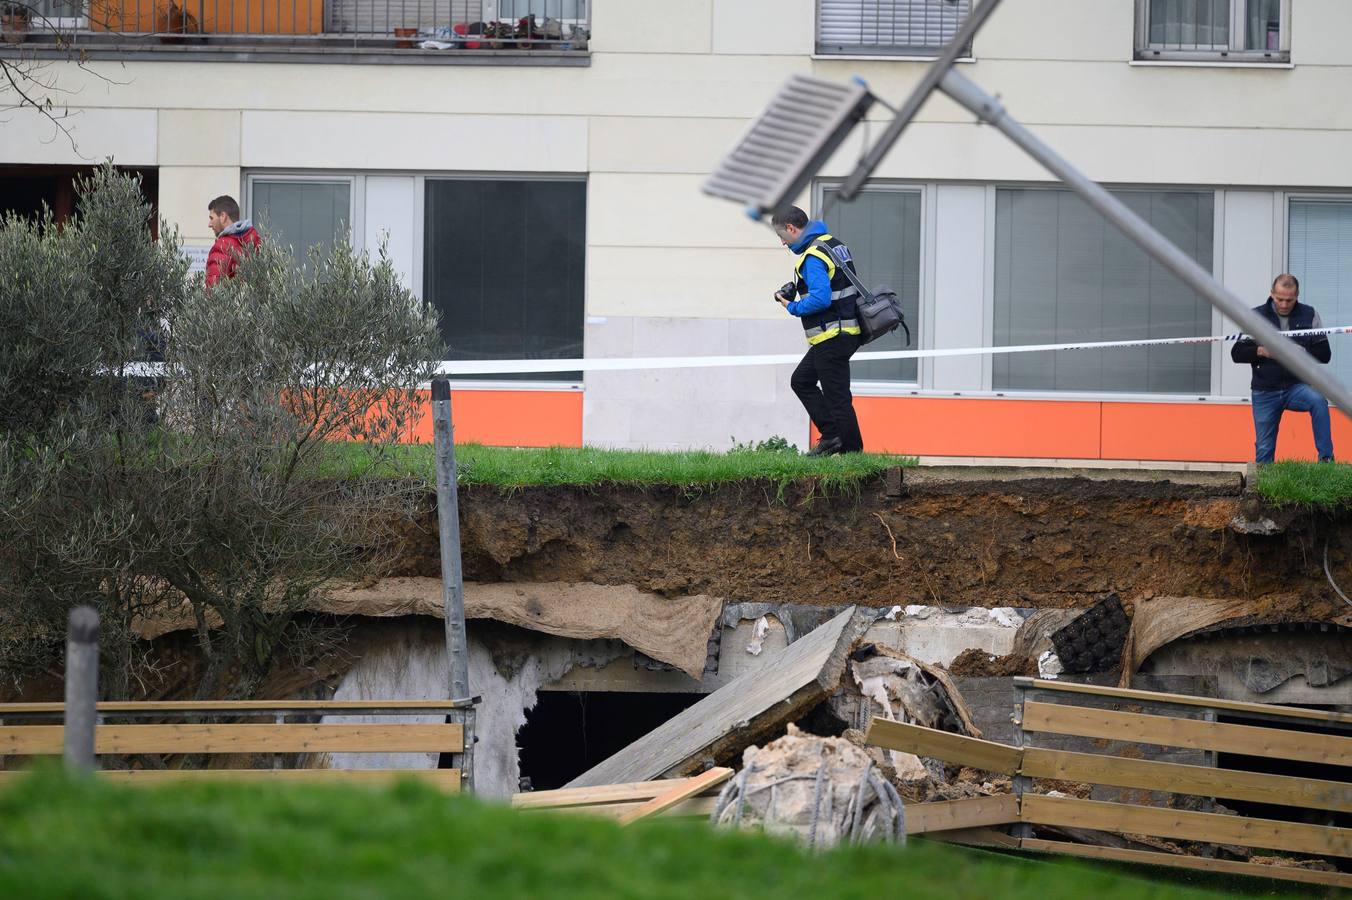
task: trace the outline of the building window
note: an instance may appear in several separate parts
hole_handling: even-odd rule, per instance
[[[438,309],[449,360],[581,358],[583,345],[586,184],[581,180],[471,179],[427,179],[425,189],[424,274],[423,297]],[[545,375],[524,375],[514,380],[582,380],[579,372],[562,372]],[[492,376],[495,381],[512,376]]]
[[[1187,287],[1069,191],[1045,189],[998,189],[996,195],[994,298],[994,345],[1000,346],[1200,336],[1212,333],[1212,311],[1207,301]],[[994,389],[1210,394],[1210,343],[1106,350],[1081,350],[993,355]],[[1160,191],[1117,191],[1113,194],[1207,270],[1213,269],[1214,193],[1208,192]]]
[[[349,240],[352,226],[352,182],[348,179],[256,177],[250,179],[251,200],[247,207],[248,214],[263,235],[280,245],[290,247],[300,267],[308,266],[308,255],[313,247],[324,253],[330,252],[338,241]]]
[[[1137,59],[1180,59],[1267,62],[1286,62],[1290,60],[1289,45],[1290,0],[1138,0]]]
[[[1314,306],[1326,325],[1344,325],[1352,313],[1352,200],[1292,200],[1289,207],[1288,268],[1301,282],[1301,300]],[[1345,352],[1334,352],[1330,365],[1336,378],[1345,385],[1352,380],[1352,356]]]
[[[827,224],[833,235],[849,245],[860,279],[870,288],[882,285],[892,288],[901,300],[914,347],[920,333],[919,323],[922,199],[920,191],[915,189],[872,188],[862,192],[848,203],[837,201],[838,188],[824,187],[822,208],[828,211]],[[852,375],[856,381],[917,382],[917,361],[912,359],[853,362]],[[869,351],[906,349],[904,333],[900,329],[867,345]]]
[[[864,55],[935,56],[950,42],[971,10],[971,0],[817,0],[817,53],[827,55]],[[971,55],[969,45],[963,55]]]

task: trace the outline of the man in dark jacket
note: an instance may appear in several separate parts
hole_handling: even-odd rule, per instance
[[[1252,365],[1252,408],[1256,434],[1255,461],[1260,464],[1273,462],[1279,424],[1285,409],[1310,413],[1315,445],[1320,461],[1332,461],[1334,457],[1328,402],[1323,396],[1294,376],[1261,345],[1248,337],[1237,342],[1231,353],[1233,361]],[[1254,309],[1280,331],[1296,331],[1322,328],[1319,314],[1311,307],[1299,302],[1299,282],[1294,275],[1282,274],[1275,279],[1268,301]],[[1331,358],[1330,343],[1325,335],[1307,335],[1290,337],[1320,363],[1327,364]]]
[[[793,207],[772,216],[772,225],[782,244],[798,257],[793,280],[781,287],[774,297],[790,314],[800,318],[810,349],[791,377],[791,385],[822,437],[809,452],[811,456],[863,451],[863,443],[850,389],[850,359],[862,343],[855,305],[859,294],[842,268],[856,269],[847,246],[829,234],[824,221],[810,221],[803,210]]]
[[[206,287],[211,288],[220,280],[234,277],[240,255],[247,249],[256,248],[260,243],[260,236],[249,219],[240,220],[240,210],[236,201],[227,194],[213,199],[209,205],[209,226],[217,237],[208,255],[205,274]]]

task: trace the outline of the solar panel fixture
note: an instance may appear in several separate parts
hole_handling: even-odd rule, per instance
[[[978,3],[883,132],[839,188],[842,202],[853,199],[935,90],[939,90],[1019,146],[1143,250],[1261,344],[1296,377],[1321,392],[1345,416],[1352,420],[1352,394],[1333,376],[1191,258],[1111,194],[1072,165],[1010,115],[1002,103],[953,67],[1002,1],[984,0]],[[705,192],[748,204],[748,214],[757,219],[794,201],[864,114],[853,115],[853,106],[831,104],[851,88],[820,79],[796,75],[781,91],[705,183]],[[860,83],[854,89],[865,110],[875,100]],[[1030,8],[1035,0],[1022,0]]]
[[[704,183],[704,192],[748,205],[747,213],[755,219],[791,204],[866,113],[874,99],[862,83],[842,84],[813,76],[793,75]]]

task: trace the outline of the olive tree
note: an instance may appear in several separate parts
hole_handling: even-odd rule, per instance
[[[196,687],[198,696],[247,696],[282,658],[302,659],[327,637],[302,610],[331,579],[378,572],[398,547],[401,521],[426,492],[423,481],[395,477],[386,463],[395,444],[408,435],[423,407],[419,387],[431,377],[440,348],[436,316],[402,286],[383,249],[373,261],[343,242],[298,268],[289,249],[267,242],[241,259],[237,275],[207,290],[187,269],[169,229],[156,244],[146,234],[148,212],[132,180],[106,167],[81,187],[78,219],[64,228],[9,219],[0,224],[0,284],[16,278],[29,287],[0,296],[0,327],[24,326],[27,341],[0,354],[0,423],[0,666],[14,674],[49,666],[66,611],[73,603],[94,602],[103,614],[113,692],[126,692],[144,671],[145,645],[136,634],[148,621],[190,618],[206,665]],[[163,355],[162,370],[148,371],[143,361]]]

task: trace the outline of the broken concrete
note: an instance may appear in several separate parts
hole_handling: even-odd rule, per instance
[[[543,685],[557,679],[576,666],[599,666],[631,651],[617,641],[579,641],[540,636],[489,623],[473,623],[469,631],[469,679],[473,692],[482,698],[476,710],[475,734],[478,739],[473,757],[475,791],[482,796],[505,799],[517,792],[521,776],[515,736]],[[334,693],[334,699],[366,700],[399,699],[449,699],[449,670],[442,624],[430,618],[412,618],[367,651],[342,678]],[[438,766],[438,754],[333,754],[327,763],[334,768],[431,768]],[[430,721],[419,717],[383,717],[378,721]],[[325,721],[364,721],[350,717],[328,717]]]
[[[872,615],[850,607],[770,660],[760,672],[746,674],[708,696],[636,742],[566,784],[566,788],[643,781],[662,776],[687,774],[731,760],[744,748],[770,735],[838,689],[848,655],[870,625]]]

